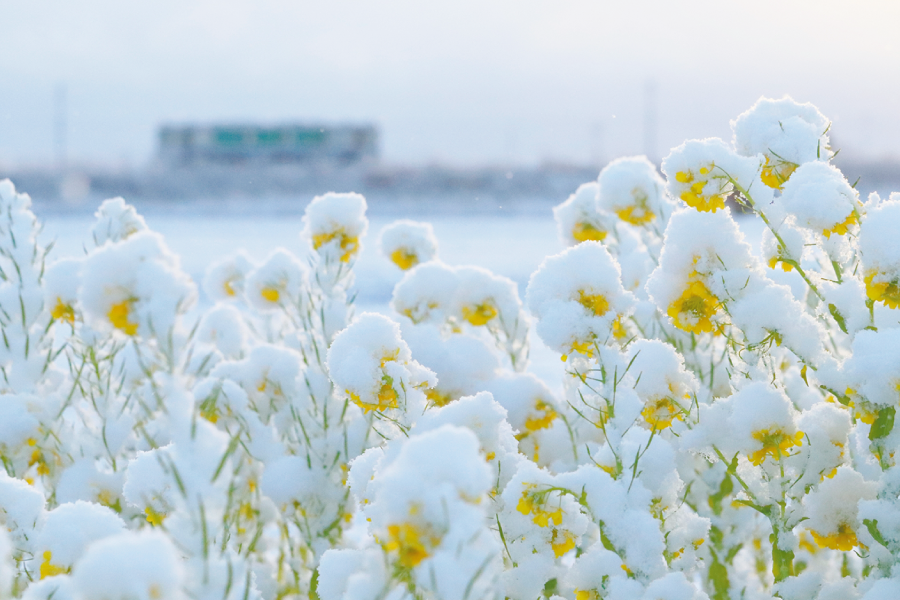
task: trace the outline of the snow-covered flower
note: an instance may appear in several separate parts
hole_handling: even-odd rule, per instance
[[[420,263],[427,262],[434,259],[437,253],[437,242],[431,224],[402,219],[394,222],[384,228],[380,236],[380,244],[382,253],[401,269],[406,271]]]
[[[800,165],[817,160],[828,161],[833,154],[830,148],[827,133],[830,123],[811,103],[800,104],[787,96],[778,100],[760,98],[754,105],[731,122],[736,150],[741,156],[754,157],[761,154],[765,156],[765,163],[761,172],[761,180],[771,188],[780,189]]]
[[[763,382],[755,382],[748,385],[730,398],[731,412],[728,421],[729,429],[721,434],[731,438],[729,445],[743,452],[751,464],[758,466],[769,460],[777,463],[790,456],[794,449],[803,445],[804,433],[797,428],[798,415],[788,397],[782,392]]]
[[[833,235],[845,235],[859,224],[859,211],[860,205],[857,192],[853,189],[839,170],[828,163],[813,160],[798,167],[789,180],[784,185],[780,202],[786,211],[794,217],[798,225],[819,232],[827,238]]]
[[[230,256],[211,264],[208,268],[203,283],[203,290],[213,301],[227,301],[242,297],[244,293],[245,279],[255,266],[243,251]]]
[[[859,233],[859,245],[864,271],[864,279],[868,298],[874,302],[881,302],[886,306],[896,309],[900,307],[900,237],[896,234],[900,227],[900,194],[891,194],[890,200],[868,210]]]
[[[685,370],[683,358],[670,346],[657,340],[639,340],[627,347],[631,366],[629,371],[635,379],[634,389],[645,404],[641,414],[647,424],[653,429],[664,429],[671,426],[674,420],[683,421],[690,410],[698,387],[698,382],[692,374]]]
[[[366,232],[368,225],[365,213],[367,207],[365,199],[362,195],[354,193],[331,193],[314,198],[307,207],[304,216],[304,236],[308,238],[314,249],[328,263],[337,262],[348,263],[356,256],[360,246],[360,239]]]
[[[667,178],[667,187],[671,196],[679,199],[689,206],[701,212],[714,211],[725,208],[725,199],[734,190],[732,181],[749,190],[761,167],[757,159],[738,156],[719,138],[710,138],[702,140],[690,140],[677,147],[663,160],[662,169]]]
[[[875,498],[877,485],[872,482],[866,482],[859,473],[849,467],[838,467],[836,474],[825,480],[811,493],[804,500],[804,506],[809,519],[804,524],[810,531],[817,544],[821,547],[845,551],[849,551],[858,545],[857,533],[861,525],[857,515],[859,500],[871,500]]]
[[[185,597],[182,591],[184,571],[177,549],[167,536],[156,531],[126,532],[111,536],[89,546],[83,557],[78,560],[72,573],[73,583],[79,594],[86,598],[103,598],[109,600],[155,600],[166,599],[179,600]]]
[[[600,211],[597,199],[599,188],[598,182],[591,182],[582,185],[564,202],[554,208],[554,214],[560,237],[566,245],[574,245],[586,241],[603,241],[613,227],[614,223]]]
[[[443,324],[450,315],[451,303],[460,280],[455,269],[438,261],[433,261],[414,267],[408,271],[394,289],[391,305],[396,312],[407,317],[414,323],[430,322],[439,325]]]
[[[302,292],[306,281],[306,270],[302,263],[295,256],[285,249],[277,249],[260,265],[246,276],[246,281],[244,285],[244,293],[249,304],[258,310],[269,311],[291,306],[302,306],[304,300]]]
[[[619,267],[606,249],[599,242],[586,242],[545,260],[530,279],[526,294],[529,309],[538,318],[537,331],[544,343],[565,356],[574,352],[589,356],[593,355],[595,341],[604,344],[609,340],[624,337],[621,320],[630,314],[635,304],[635,297],[622,286]]]
[[[42,527],[35,542],[35,555],[39,562],[39,575],[41,579],[69,571],[90,543],[123,532],[126,524],[109,507],[87,502],[79,501],[60,505],[47,513]]]
[[[123,240],[136,233],[147,230],[147,226],[143,217],[138,214],[133,206],[126,203],[121,196],[104,201],[95,214],[96,221],[92,229],[92,234],[96,245],[100,246],[108,242],[117,242]]]
[[[78,289],[81,283],[81,271],[84,259],[76,258],[64,258],[47,267],[44,276],[44,299],[45,305],[50,311],[51,317],[59,321],[64,321],[74,325],[75,320],[78,295]]]
[[[400,329],[397,324],[383,316],[372,313],[363,313],[347,328],[337,335],[328,352],[328,368],[335,385],[344,392],[351,401],[365,411],[414,410],[425,398],[423,390],[433,386],[437,382],[433,374],[413,360],[408,345],[402,340]]]
[[[131,235],[121,241],[112,241],[94,250],[85,258],[79,300],[88,321],[99,329],[115,329],[129,336],[158,336],[163,339],[174,325],[178,316],[188,309],[196,298],[196,288],[188,276],[181,271],[178,258],[170,253],[161,236],[149,231],[142,231]]]
[[[636,226],[645,225],[655,220],[664,221],[672,209],[672,204],[665,192],[665,183],[657,173],[654,165],[644,156],[618,158],[608,164],[600,173],[598,180],[597,202],[601,208],[617,215],[619,219]]]

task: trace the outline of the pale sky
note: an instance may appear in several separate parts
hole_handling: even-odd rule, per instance
[[[156,129],[161,122],[374,122],[381,128],[383,157],[392,163],[511,164],[556,160],[587,163],[648,150],[644,132],[646,88],[654,81],[658,130],[653,150],[659,157],[688,137],[730,136],[729,122],[762,95],[813,102],[833,123],[833,140],[850,158],[900,157],[900,1],[689,0],[624,0],[617,2],[562,0],[349,1],[223,0],[0,0],[0,166],[41,163],[54,155],[54,89],[65,83],[68,101],[68,154],[72,160],[143,165],[154,153]]]

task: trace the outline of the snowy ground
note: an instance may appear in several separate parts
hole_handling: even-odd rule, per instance
[[[242,249],[259,262],[276,248],[283,247],[299,255],[305,252],[300,236],[302,210],[277,212],[213,211],[192,212],[187,210],[172,212],[143,211],[149,227],[163,234],[172,250],[181,257],[183,269],[200,284],[207,265],[223,256]],[[439,257],[451,266],[468,264],[482,266],[516,281],[523,298],[528,279],[544,258],[563,250],[550,209],[545,214],[533,213],[508,216],[497,214],[455,215],[416,215],[415,219],[432,222],[440,244]],[[378,252],[377,241],[380,230],[395,219],[383,217],[371,218],[368,234],[364,237],[357,269],[358,309],[389,313],[388,304],[394,284],[401,278],[401,272]],[[38,216],[44,223],[44,241],[57,240],[51,259],[79,254],[92,245],[89,231],[94,220],[91,214],[42,214],[38,208]],[[564,370],[557,354],[546,347],[533,334],[530,369],[555,389],[560,388]],[[749,240],[758,240],[762,224],[754,219],[743,218],[739,221]],[[201,305],[206,304],[201,291]]]

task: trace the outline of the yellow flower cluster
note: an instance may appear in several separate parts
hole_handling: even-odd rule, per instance
[[[498,310],[490,301],[486,301],[480,304],[469,306],[463,306],[461,311],[463,318],[473,326],[483,326],[498,315]]]
[[[68,572],[67,568],[55,565],[51,562],[52,558],[52,552],[48,550],[43,553],[43,561],[40,565],[39,571],[40,573],[40,579],[53,576],[64,574]]]
[[[831,234],[842,235],[847,234],[850,226],[859,224],[859,220],[857,212],[853,211],[841,222],[836,224],[829,229],[824,229],[822,232],[826,239],[830,239]]]
[[[376,396],[376,402],[373,404],[362,400],[358,394],[349,390],[345,390],[351,401],[362,409],[366,413],[374,410],[378,411],[382,411],[387,409],[398,408],[398,394],[394,387],[393,378],[386,374],[382,375],[382,384]],[[382,357],[380,365],[383,369],[386,363],[397,360],[400,351],[399,348],[387,353]]]
[[[789,263],[784,261],[782,257],[778,256],[774,256],[768,259],[768,267],[774,270],[776,266],[780,263],[781,267],[784,272],[790,272],[794,267]]]
[[[440,543],[440,537],[432,535],[416,524],[406,523],[388,525],[388,533],[389,541],[382,546],[386,552],[396,552],[398,556],[398,563],[405,568],[411,568],[416,566],[431,555],[429,550]]]
[[[701,212],[714,212],[725,207],[725,193],[717,193],[704,195],[704,189],[711,178],[710,174],[716,166],[713,162],[700,168],[696,174],[691,170],[677,172],[675,178],[677,182],[690,185],[689,189],[682,192],[680,197],[685,203]]]
[[[585,290],[578,290],[578,302],[589,311],[596,316],[603,316],[609,309],[609,301],[601,294],[590,294],[585,292]]]
[[[74,323],[75,317],[74,309],[70,304],[64,303],[60,297],[57,297],[57,302],[51,312],[52,319],[68,321],[70,324]]]
[[[419,257],[413,250],[406,248],[399,248],[390,253],[390,259],[401,269],[405,271],[410,269],[419,263]]]
[[[269,302],[274,304],[279,302],[280,296],[280,292],[278,288],[271,286],[266,286],[261,289],[260,293],[263,298]]]
[[[868,298],[875,302],[883,302],[887,307],[895,309],[900,308],[900,277],[887,281],[874,282],[874,278],[880,274],[875,271],[871,271],[865,276],[864,280],[866,287],[866,291]]]
[[[711,318],[716,314],[719,300],[698,277],[695,271],[689,277],[689,284],[680,297],[670,304],[667,313],[673,320],[676,327],[695,334],[712,332],[714,328]]]
[[[597,228],[597,227],[590,223],[584,222],[577,222],[573,228],[572,235],[575,240],[580,243],[586,241],[600,241],[604,240],[608,232]]]
[[[549,511],[545,507],[547,500],[548,492],[534,492],[535,484],[527,484],[517,505],[517,511],[524,515],[533,515],[532,521],[540,527],[548,527],[551,523],[555,526],[551,535],[551,547],[556,557],[561,557],[574,548],[576,544],[576,536],[568,530],[555,528],[562,525],[564,512],[561,506]]]
[[[532,432],[550,427],[552,423],[557,417],[557,413],[549,403],[539,398],[535,401],[534,408],[534,412],[529,414],[525,421],[525,426],[528,431]]]
[[[758,466],[763,463],[767,456],[772,456],[776,461],[787,455],[790,448],[801,446],[804,435],[803,431],[798,431],[794,434],[789,434],[778,429],[770,430],[766,429],[756,431],[752,433],[752,437],[762,443],[762,448],[749,454],[748,458],[753,465]]]
[[[658,397],[650,398],[645,404],[645,408],[640,412],[644,419],[654,430],[661,430],[670,427],[674,420],[683,420],[682,408],[670,397]],[[684,397],[689,400],[689,394]]]
[[[113,326],[130,336],[137,334],[138,324],[129,320],[131,309],[132,300],[126,300],[119,303],[112,305],[108,313],[108,317]]]
[[[850,551],[859,544],[855,530],[845,523],[841,523],[837,532],[823,535],[815,531],[810,531],[816,543],[820,547],[843,551]]]
[[[542,508],[545,494],[535,493],[530,491],[536,486],[530,485],[523,491],[522,496],[517,505],[517,511],[524,515],[534,514],[532,521],[540,527],[547,527],[551,521],[557,526],[562,524],[563,512],[561,507],[556,508],[555,510],[549,511]]]
[[[348,235],[342,227],[331,232],[315,234],[312,236],[313,248],[317,250],[323,245],[336,239],[339,240],[339,244],[342,251],[340,261],[346,263],[355,255],[359,248],[359,237]]]
[[[642,226],[653,221],[656,217],[648,205],[649,198],[646,193],[640,188],[636,188],[631,192],[634,199],[634,204],[615,210],[616,215],[622,220],[636,226]]]
[[[761,173],[761,179],[767,186],[781,191],[783,185],[790,177],[799,165],[789,161],[780,160],[770,163],[770,158],[766,155],[766,161]]]

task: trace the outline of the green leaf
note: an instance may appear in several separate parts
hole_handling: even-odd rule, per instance
[[[709,496],[708,501],[710,507],[715,515],[720,515],[722,511],[722,500],[733,491],[734,485],[731,476],[726,472],[717,492]]]
[[[709,565],[708,578],[712,584],[713,588],[712,600],[730,600],[729,590],[730,586],[728,575],[727,567],[721,563],[715,553],[712,553],[713,562]]]
[[[882,535],[878,529],[878,521],[871,519],[864,519],[863,522],[870,534],[877,542],[883,546],[887,547],[887,544]]]
[[[844,317],[833,303],[828,304],[829,311],[841,329],[845,334],[848,333]]]
[[[879,410],[876,418],[871,428],[868,436],[871,441],[881,439],[889,435],[894,427],[894,423],[896,410],[894,406],[887,406]]]

